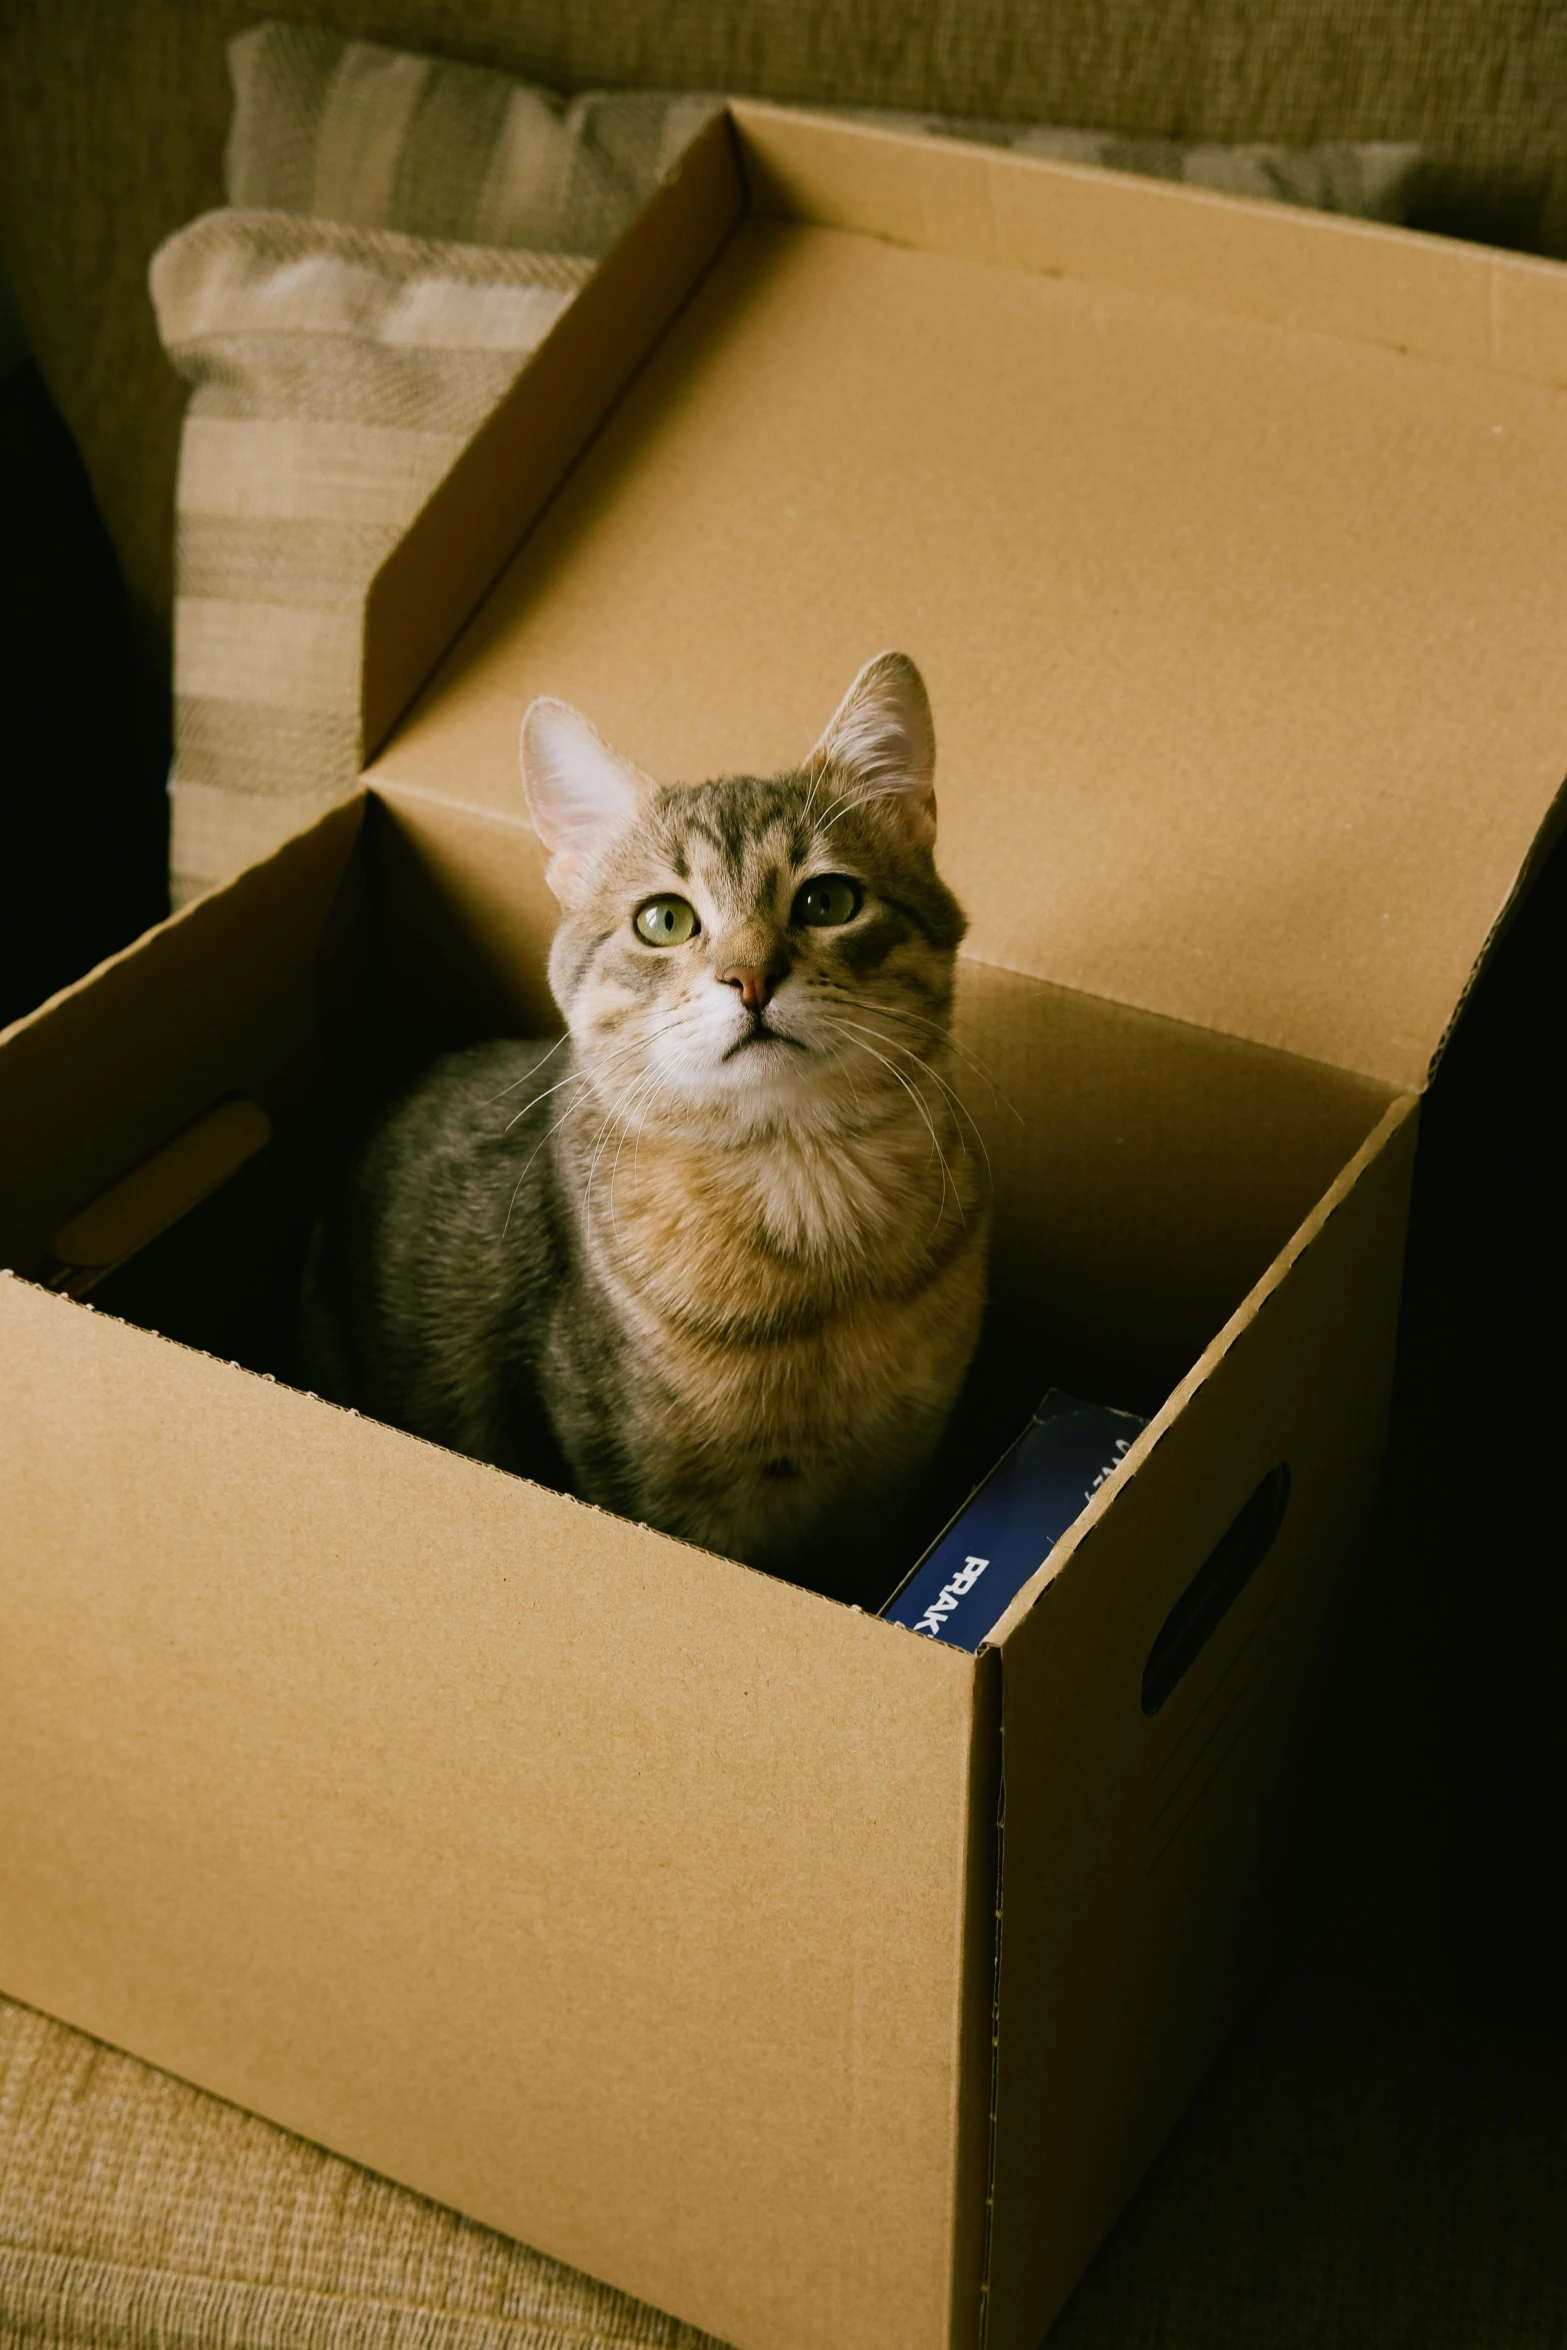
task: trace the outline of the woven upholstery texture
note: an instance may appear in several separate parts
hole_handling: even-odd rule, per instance
[[[352,787],[363,759],[359,723],[364,603],[376,569],[592,269],[589,257],[438,242],[269,211],[222,208],[189,225],[159,251],[152,292],[170,357],[193,386],[178,483],[179,583],[175,642],[176,746],[172,858],[177,902],[261,855]]]
[[[1262,10],[1250,0],[1183,0],[1113,7],[1096,0],[710,0],[315,0],[300,12],[342,34],[508,69],[549,85],[712,89],[1007,120],[1096,125],[1131,136],[1193,141],[1416,140],[1430,154],[1430,224],[1553,251],[1567,250],[1567,12],[1537,0],[1286,0]],[[60,7],[55,0],[9,0],[0,15],[0,244],[37,359],[80,446],[119,553],[147,644],[165,643],[172,596],[171,508],[183,390],[160,353],[144,282],[151,252],[183,223],[219,202],[230,101],[224,43],[265,11],[252,0],[122,0],[113,8]]]
[[[570,100],[515,76],[368,43],[348,43],[322,28],[284,21],[264,22],[229,45],[236,107],[224,158],[228,200],[437,237],[602,255],[646,200],[658,176],[722,102],[716,94],[589,90]],[[933,136],[956,135],[1029,154],[1138,172],[1250,197],[1289,201],[1391,221],[1406,219],[1424,157],[1415,143],[1333,142],[1302,149],[1274,143],[1187,146],[1176,140],[1122,137],[1112,131],[873,108],[841,110],[880,126]]]
[[[704,2350],[712,2338],[41,2015],[0,1999],[0,2347],[10,2350],[367,2350]]]
[[[347,43],[318,27],[273,20],[237,38],[229,48],[236,107],[224,158],[227,195],[235,206],[261,206],[435,238],[602,256],[646,201],[660,175],[723,102],[716,94],[591,91],[569,100],[515,76],[367,43]]]

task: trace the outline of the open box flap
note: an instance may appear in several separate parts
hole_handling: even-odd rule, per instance
[[[1567,771],[1559,647],[1567,606],[1567,393],[1555,381],[1567,271],[1482,258],[1400,232],[1296,218],[1163,187],[1137,188],[1135,239],[1114,177],[988,154],[979,208],[971,152],[818,123],[792,162],[788,199],[808,208],[811,179],[867,177],[864,231],[746,217],[381,757],[375,776],[518,810],[516,720],[534,692],[563,694],[651,771],[671,780],[796,762],[864,657],[898,643],[925,667],[936,711],[945,867],[971,915],[975,957],[1406,1086],[1421,1086]],[[872,185],[892,156],[954,204],[947,251],[892,241],[909,226]],[[1293,267],[1301,299],[1258,318],[1192,284],[1206,240],[1229,257],[1242,295]],[[1391,290],[1429,315],[1425,349],[1390,349],[1369,338],[1379,273]],[[1071,214],[1074,267],[1091,266],[1094,202],[1103,213],[1108,278],[1067,275],[1045,232],[1056,209]],[[1360,308],[1345,321],[1323,257],[1353,257]],[[1509,328],[1486,339],[1477,322],[1477,267]],[[1467,323],[1435,333],[1444,295]]]
[[[361,739],[367,755],[378,746],[495,577],[644,354],[682,302],[740,213],[744,199],[731,134],[722,118],[710,122],[664,175],[657,190],[529,361],[520,385],[490,416],[385,559],[371,586],[366,612],[361,683]]]

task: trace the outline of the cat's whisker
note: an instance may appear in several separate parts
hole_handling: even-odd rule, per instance
[[[970,1109],[955,1086],[925,1054],[876,1028],[863,1028],[860,1032],[874,1037],[891,1050],[908,1058],[937,1084],[960,1117],[965,1121],[989,1163],[988,1153],[982,1132]]]
[[[581,1105],[580,1094],[546,1132],[523,1165],[510,1198],[502,1234],[503,1240],[509,1231],[510,1220],[528,1173],[544,1148],[570,1119]],[[629,1044],[608,1057],[612,1066],[627,1054],[640,1048],[635,1044]],[[591,1088],[592,1074],[583,1071],[583,1083]],[[513,1120],[508,1122],[507,1132],[517,1121]],[[548,1091],[558,1091],[558,1086]]]
[[[616,1166],[620,1166],[620,1155],[645,1102],[650,1101],[658,1082],[658,1071],[645,1068],[624,1099],[620,1100],[599,1130],[602,1140],[597,1142],[587,1174],[587,1186],[583,1192],[583,1211],[592,1208],[592,1182],[599,1169],[599,1161],[608,1147],[608,1136],[617,1131],[620,1138],[616,1144]],[[616,1175],[608,1176],[608,1213],[616,1216]]]
[[[573,1071],[566,1077],[537,1094],[509,1119],[504,1131],[508,1132],[525,1118],[533,1108],[570,1084],[587,1085],[591,1083],[589,1075],[583,1071]]]
[[[519,1089],[521,1085],[530,1081],[561,1046],[569,1041],[571,1032],[568,1028],[556,1040],[527,1073],[490,1098],[489,1106],[503,1099],[511,1092]]]
[[[636,1060],[645,1054],[650,1044],[669,1034],[682,1023],[677,1015],[669,1018],[655,1028],[603,1053],[597,1066],[574,1072],[537,1096],[508,1122],[507,1132],[540,1101],[571,1083],[578,1082],[588,1091],[594,1090],[600,1081],[626,1062]]]
[[[659,1073],[654,1069],[639,1076],[622,1102],[614,1106],[596,1133],[584,1188],[583,1213],[585,1218],[591,1214],[591,1192],[598,1165],[616,1127],[620,1127],[622,1144],[631,1121],[646,1100],[651,1099],[659,1083]],[[666,1035],[673,1022],[667,1022],[653,1034]],[[613,1223],[613,1170],[611,1180],[611,1218]]]
[[[639,1113],[657,1090],[657,1078],[651,1074],[640,1082],[639,1086],[610,1123],[594,1150],[584,1190],[583,1214],[585,1218],[591,1215],[591,1192],[598,1167],[612,1137],[619,1131],[609,1181],[608,1202],[610,1221],[617,1251],[621,1244],[615,1200],[615,1181],[625,1141],[634,1128],[640,1133]]]
[[[863,1040],[871,1038],[913,1062],[917,1073],[932,1078],[953,1106],[972,1127],[973,1121],[967,1107],[937,1069],[919,1053],[879,1030],[840,1017],[832,1023],[838,1033],[847,1035],[862,1049],[868,1049]],[[908,1081],[903,1073],[888,1063],[883,1064],[907,1086]],[[879,1053],[874,1058],[883,1059]]]
[[[600,1125],[590,1146],[590,1158],[583,1190],[582,1211],[585,1224],[591,1215],[591,1191],[598,1160],[610,1134],[620,1122],[620,1113],[617,1109],[611,1111]]]
[[[587,1087],[592,1086],[596,1072],[583,1069],[569,1072],[567,1076],[539,1093],[514,1114],[503,1131],[508,1132],[542,1101],[574,1082]],[[644,1049],[642,1039],[635,1039],[618,1048],[612,1049],[605,1057],[606,1066],[612,1067]],[[504,1098],[504,1092],[514,1089],[508,1088],[492,1099],[496,1101]]]
[[[871,800],[882,795],[859,788],[842,794],[829,805],[827,812],[816,820],[816,829],[819,834],[828,831],[841,814],[853,808],[866,805]]]
[[[818,832],[828,831],[842,814],[896,796],[896,786],[872,783],[843,794],[831,806],[826,816],[818,820],[817,827]]]
[[[643,1112],[647,1103],[654,1099],[664,1088],[663,1082],[654,1071],[650,1075],[644,1100],[638,1104],[633,1165],[633,1184],[638,1181],[640,1143],[646,1122]],[[609,1183],[609,1203],[611,1223],[615,1235],[617,1250],[621,1245],[615,1203],[615,1187],[624,1143],[630,1128],[629,1123],[621,1135],[613,1163]]]
[[[999,1105],[1009,1111],[1020,1124],[1027,1124],[1022,1113],[1004,1092],[999,1080],[984,1059],[958,1040],[950,1028],[925,1016],[894,1007],[878,1005],[874,1007],[878,1017],[884,1017],[925,1028],[940,1036],[946,1048],[989,1088]]]
[[[640,1150],[641,1141],[646,1130],[646,1118],[641,1118],[638,1123],[633,1159],[633,1182],[639,1182]],[[670,1093],[671,1089],[666,1078],[661,1084],[659,1091],[664,1094]]]
[[[813,753],[804,764],[808,768],[814,768],[807,796],[802,811],[802,822],[807,823],[812,820],[818,794],[830,778],[840,776],[830,759],[819,758]]]
[[[623,1254],[623,1249],[616,1206],[616,1186],[620,1162],[627,1136],[631,1130],[630,1122],[623,1124],[611,1169],[608,1193],[608,1201],[611,1226],[617,1252]]]
[[[917,1026],[928,1031],[935,1040],[934,1051],[953,1053],[966,1063],[972,1059],[954,1041],[948,1029],[940,1022],[879,1002],[866,1005],[862,999],[830,981],[813,982],[834,1006],[848,1006],[859,1013],[869,1009],[878,1018]],[[968,1106],[936,1069],[925,1051],[898,1041],[895,1047],[921,1063],[952,1096],[965,1118],[974,1123]],[[981,1064],[973,1063],[977,1075],[995,1090],[995,1082]],[[894,1041],[873,1028],[880,1041],[890,1043]]]
[[[585,1215],[591,1208],[591,1191],[598,1163],[612,1135],[626,1126],[637,1099],[647,1082],[647,1073],[643,1072],[633,1083],[628,1094],[612,1104],[598,1127],[588,1148],[588,1166],[584,1185],[583,1206]]]
[[[959,1042],[950,1025],[904,1007],[877,1002],[870,1007],[877,1017],[919,1026],[940,1037],[948,1049],[990,1088],[1000,1106],[1004,1108],[1022,1125],[1028,1124],[1022,1113],[1005,1093],[990,1066],[970,1048]],[[863,1000],[834,981],[825,978],[811,982],[833,1003],[847,1005],[857,1010],[866,1008]]]
[[[519,1174],[508,1204],[507,1214],[503,1224],[502,1239],[506,1237],[517,1200],[528,1173],[546,1145],[573,1114],[578,1104],[574,1101],[541,1139],[529,1156]]]
[[[950,1024],[904,1007],[877,1002],[870,1007],[877,1017],[884,1017],[907,1026],[919,1027],[939,1038],[942,1045],[974,1072],[993,1091],[1006,1107],[1015,1110],[1015,1106],[1005,1100],[999,1081],[983,1058],[959,1041]]]
[[[679,1007],[662,1021],[634,1040],[627,1050],[645,1058],[652,1046],[680,1033],[681,1029],[689,1029],[699,1026],[688,1007]],[[624,1098],[628,1101],[635,1096],[639,1079],[634,1079],[629,1092]]]
[[[859,1029],[854,1023],[844,1022],[843,1026],[860,1034],[874,1036],[891,1050],[910,1059],[939,1086],[958,1114],[966,1121],[983,1156],[989,1182],[994,1190],[994,1172],[983,1134],[968,1107],[952,1085],[933,1064],[909,1046],[887,1036],[877,1029]]]
[[[939,1228],[950,1189],[961,1220],[966,1227],[967,1219],[960,1194],[951,1179],[949,1167],[928,1106],[914,1087],[893,1062],[857,1037],[850,1036],[851,1044],[880,1062],[909,1096],[919,1110],[929,1133],[933,1152],[939,1164],[942,1178],[942,1193],[931,1235]]]

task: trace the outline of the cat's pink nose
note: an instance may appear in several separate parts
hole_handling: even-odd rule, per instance
[[[736,988],[746,1009],[755,1013],[765,1008],[782,974],[772,965],[736,964],[725,969],[721,975],[723,983]]]

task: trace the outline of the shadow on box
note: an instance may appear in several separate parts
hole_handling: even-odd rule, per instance
[[[1150,1415],[1250,1289],[1377,1120],[1386,1091],[1316,1064],[985,966],[966,964],[960,974],[957,1077],[991,1162],[995,1218],[991,1302],[981,1343],[941,1453],[903,1516],[835,1594],[878,1609],[1028,1420],[1047,1387]],[[318,1031],[309,1078],[272,1091],[273,1140],[228,1182],[92,1288],[94,1306],[256,1371],[301,1384],[295,1317],[301,1272],[316,1208],[368,1117],[430,1055],[489,1035],[557,1032],[544,966],[553,922],[530,836],[493,821],[372,795],[317,949]],[[281,854],[322,856],[329,828]]]
[[[1558,1867],[1567,1797],[1567,1598],[1556,1438],[1567,1404],[1567,1246],[1561,1213],[1567,1178],[1560,1100],[1567,1017],[1567,838],[1558,844],[1463,1012],[1424,1107],[1409,1234],[1386,1490],[1385,1534],[1346,1756],[1359,1759],[1379,1795],[1371,1810],[1380,1870],[1412,1893],[1427,1960],[1446,1994],[1515,2028],[1558,2034],[1567,2026],[1567,1936]],[[1355,1807],[1365,1834],[1364,1787]]]
[[[5,756],[0,771],[0,1028],[24,1014],[166,913],[168,715],[167,646],[135,645],[117,560],[74,444],[33,362],[27,358],[0,374],[0,693],[5,713]]]

